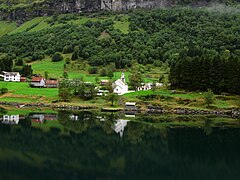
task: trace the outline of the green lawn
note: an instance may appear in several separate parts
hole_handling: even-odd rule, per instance
[[[57,78],[62,77],[64,71],[63,70],[64,66],[64,62],[63,60],[58,62],[52,62],[50,58],[48,58],[48,59],[40,61],[36,61],[32,63],[31,63],[34,75],[35,74],[41,74],[43,76],[45,71],[49,73],[49,77],[53,78]]]
[[[49,78],[56,78],[58,79],[63,77],[64,68],[63,70],[64,62],[64,60],[57,62],[52,62],[50,58],[46,58],[45,60],[37,61],[31,63],[34,75],[35,74],[40,74],[43,76],[45,71],[48,72]],[[74,79],[78,78],[83,77],[84,81],[87,82],[91,82],[95,83],[95,78],[98,76],[100,80],[103,79],[110,79],[106,76],[99,76],[99,74],[88,74],[88,72],[83,70],[76,71],[74,70],[68,70],[68,76],[70,79]],[[114,80],[119,79],[121,76],[122,72],[114,72],[114,77],[111,79]],[[124,72],[127,83],[129,80],[129,72]],[[65,58],[70,56],[69,53],[68,55],[64,55]]]
[[[47,18],[48,17],[38,17],[36,18],[35,18],[31,20],[26,22],[19,27],[14,30],[10,33],[9,34],[19,33],[22,32],[29,31],[35,27],[40,25],[39,24]]]
[[[2,36],[12,31],[17,28],[17,26],[15,22],[1,21],[0,22],[0,36]]]
[[[14,94],[17,95],[22,95],[31,96],[36,97],[34,96],[41,97],[48,97],[57,98],[58,94],[58,89],[56,88],[30,88],[28,83],[18,82],[6,82],[0,81],[0,87],[3,88],[8,88],[9,92]]]
[[[166,96],[171,97],[176,97],[186,99],[191,99],[202,98],[203,96],[202,94],[198,93],[193,93],[195,92],[189,93],[172,93],[172,91],[171,90],[163,89],[159,89],[161,90],[156,90],[154,93],[156,95]],[[153,91],[151,90],[147,90],[149,91],[139,91],[126,94],[123,96],[130,97],[134,97],[141,96],[152,95],[153,93]]]

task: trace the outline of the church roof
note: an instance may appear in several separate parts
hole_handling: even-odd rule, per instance
[[[124,86],[128,85],[120,79],[119,79],[115,81],[114,84],[115,85]]]

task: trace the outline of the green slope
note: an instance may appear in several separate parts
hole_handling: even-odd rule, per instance
[[[4,21],[0,21],[0,36],[4,35],[12,31],[17,28],[17,26],[15,22]]]
[[[20,26],[20,27],[17,28],[8,34],[11,34],[23,32],[29,31],[36,27],[37,26],[41,25],[41,22],[45,20],[47,17],[38,17],[33,19],[29,21],[28,21]]]
[[[129,29],[129,26],[128,15],[121,15],[120,18],[116,18],[116,16],[111,16],[113,15],[107,16],[91,17],[74,15],[72,14],[63,14],[65,15],[60,15],[54,18],[55,17],[38,17],[26,22],[20,26],[18,28],[15,22],[0,21],[0,36],[7,34],[12,34],[24,32],[34,32],[42,30],[48,28],[52,28],[63,25],[70,24],[80,25],[85,23],[89,21],[95,22],[96,21],[101,21],[109,19],[113,19],[114,21],[114,27],[115,29],[119,29],[122,33],[128,33]]]

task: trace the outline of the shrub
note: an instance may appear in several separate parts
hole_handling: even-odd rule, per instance
[[[97,74],[98,72],[98,68],[96,67],[90,67],[88,71],[89,71],[89,74]]]
[[[213,90],[208,89],[208,91],[204,93],[204,97],[205,103],[207,106],[208,108],[210,105],[211,104],[214,102],[214,95],[212,91]]]
[[[52,57],[52,61],[55,62],[63,60],[63,59],[62,55],[58,52],[56,52]]]
[[[6,88],[0,88],[0,94],[4,94],[8,92],[8,89]]]
[[[102,68],[100,74],[102,76],[107,76],[107,69],[106,68]]]

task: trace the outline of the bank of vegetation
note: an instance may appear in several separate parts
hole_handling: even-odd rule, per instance
[[[232,11],[221,12],[217,10],[212,10],[208,8],[173,8],[167,9],[141,10],[137,10],[124,15],[107,15],[92,19],[76,15],[54,16],[43,22],[47,28],[31,30],[39,26],[40,22],[20,32],[5,35],[0,38],[0,58],[1,70],[10,71],[18,71],[25,75],[30,77],[34,72],[34,68],[43,69],[48,68],[58,70],[54,67],[58,67],[61,73],[55,73],[54,78],[62,79],[66,71],[73,78],[79,78],[87,73],[94,74],[99,74],[103,73],[106,79],[108,73],[105,68],[105,74],[101,69],[105,67],[112,70],[114,74],[118,71],[126,70],[130,75],[136,72],[144,76],[143,80],[147,79],[147,71],[155,71],[154,77],[150,77],[147,81],[165,81],[165,84],[171,83],[171,88],[178,89],[178,88],[189,91],[206,91],[210,89],[215,93],[222,94],[220,93],[240,94],[239,82],[240,76],[240,35],[239,28],[240,16],[236,8]],[[169,74],[162,74],[163,71]],[[53,62],[48,62],[51,58]],[[37,71],[43,75],[45,73]],[[90,80],[95,81],[95,77]],[[166,69],[170,68],[170,72]]]

